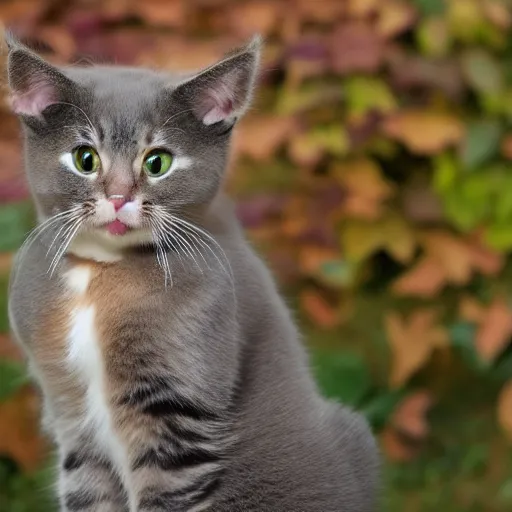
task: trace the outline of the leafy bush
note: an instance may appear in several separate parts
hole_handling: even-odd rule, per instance
[[[458,468],[466,468],[472,479],[482,467],[486,445],[455,454],[438,412],[449,406],[463,440],[466,425],[478,425],[456,407],[469,399],[471,409],[482,410],[490,426],[488,404],[496,401],[496,414],[505,436],[512,437],[512,313],[510,301],[512,230],[512,74],[511,2],[507,0],[180,0],[39,2],[36,10],[29,0],[11,0],[0,4],[0,18],[30,42],[53,48],[55,62],[77,61],[81,58],[193,70],[212,62],[226,50],[259,31],[267,39],[261,84],[252,113],[242,121],[235,138],[229,188],[237,196],[239,216],[281,281],[296,296],[306,332],[312,340],[313,363],[324,391],[364,410],[378,431],[389,458],[401,462],[422,457],[426,450],[435,455],[436,470],[420,470],[422,485],[440,485]],[[0,130],[0,199],[19,199],[27,195],[17,173],[20,164],[13,118],[4,110]],[[1,248],[9,251],[20,242],[20,231],[12,226],[25,226],[27,212],[23,203],[3,207],[0,216]],[[504,475],[501,489],[492,489],[493,511],[512,503],[512,484]],[[421,502],[425,508],[449,501],[446,490]],[[429,424],[436,424],[443,440],[433,447]],[[409,470],[396,477],[404,486],[420,473]],[[463,510],[477,503],[490,510],[484,497],[474,494]],[[406,501],[390,501],[390,510],[405,506]]]

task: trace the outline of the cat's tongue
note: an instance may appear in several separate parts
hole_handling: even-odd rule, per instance
[[[123,235],[128,231],[128,227],[123,223],[119,220],[117,218],[116,220],[107,225],[107,229],[110,234],[115,235]]]

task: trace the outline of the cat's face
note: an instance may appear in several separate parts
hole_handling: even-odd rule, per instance
[[[231,129],[235,121],[243,114],[249,103],[259,56],[259,45],[256,41],[199,74],[181,81],[164,74],[142,69],[102,67],[56,69],[17,43],[11,41],[9,55],[9,79],[13,109],[21,118],[25,127],[26,168],[31,189],[41,221],[60,214],[79,233],[121,246],[153,241],[159,232],[169,228],[170,214],[204,209],[215,196],[220,186],[225,168]]]

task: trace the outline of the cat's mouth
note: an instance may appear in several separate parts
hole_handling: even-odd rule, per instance
[[[121,236],[127,233],[131,228],[118,219],[117,219],[105,226],[108,232],[112,235]]]

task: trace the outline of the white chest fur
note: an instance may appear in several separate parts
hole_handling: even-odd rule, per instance
[[[83,305],[77,305],[71,313],[71,326],[68,337],[67,363],[71,372],[86,390],[83,405],[82,417],[77,418],[77,428],[86,429],[94,434],[99,449],[113,461],[122,477],[126,466],[126,454],[112,427],[112,419],[105,392],[105,377],[104,366],[98,334],[95,322],[95,305],[84,302]],[[67,272],[66,276],[68,288],[80,304],[80,298],[86,295],[92,272],[86,267],[76,267]]]

